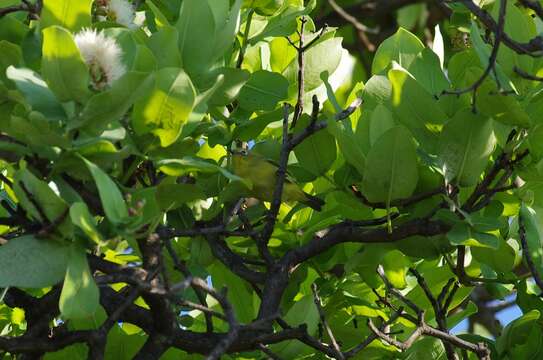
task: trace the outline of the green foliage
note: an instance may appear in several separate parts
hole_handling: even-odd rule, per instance
[[[471,111],[466,109],[457,113],[453,119],[446,123],[440,137],[440,157],[443,162],[443,170],[445,173],[445,178],[447,182],[455,181],[462,186],[471,186],[476,185],[481,175],[488,162],[488,158],[494,150],[495,142],[491,119],[476,115]]]
[[[69,246],[56,241],[45,241],[29,235],[21,237],[17,241],[11,242],[2,247],[0,254],[0,258],[4,265],[1,270],[1,282],[0,286],[5,287],[13,286],[27,288],[39,288],[53,285],[62,280],[66,271]]]
[[[418,179],[417,166],[417,158],[415,148],[409,137],[408,130],[401,126],[397,126],[392,128],[379,137],[369,151],[365,166],[366,168],[361,186],[365,195],[373,202],[384,202],[389,206],[392,200],[406,198],[412,194],[416,187]]]
[[[66,102],[70,100],[75,100],[80,102],[84,102],[89,93],[87,87],[89,76],[88,70],[82,59],[70,33],[66,30],[57,26],[53,26],[43,30],[43,49],[42,74],[49,87],[61,102]]]
[[[61,294],[59,300],[59,307],[63,318],[68,320],[84,318],[93,316],[99,305],[99,291],[94,281],[88,265],[85,250],[76,245],[72,245],[70,250],[65,277]]]

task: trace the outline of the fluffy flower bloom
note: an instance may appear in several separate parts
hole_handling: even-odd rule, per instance
[[[129,28],[133,28],[137,26],[134,22],[135,18],[135,11],[131,3],[126,0],[108,0],[107,6],[108,12],[108,16],[118,23],[125,26]]]
[[[93,29],[84,29],[75,35],[74,40],[84,60],[90,69],[90,73],[93,84],[96,89],[102,89],[109,86],[127,71],[121,61],[122,54],[122,50],[115,40]]]

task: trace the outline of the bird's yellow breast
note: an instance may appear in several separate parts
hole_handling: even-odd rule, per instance
[[[254,155],[245,155],[235,154],[232,158],[233,170],[236,175],[246,179],[250,180],[253,186],[252,195],[256,198],[266,201],[271,201],[273,197],[273,193],[275,188],[277,172],[277,167],[262,157]],[[305,195],[301,189],[295,184],[286,181],[284,186],[282,199],[285,201],[301,201],[305,199]]]

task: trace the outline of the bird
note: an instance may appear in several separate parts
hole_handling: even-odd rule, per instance
[[[276,185],[276,176],[278,170],[278,166],[263,156],[262,155],[249,153],[245,150],[239,151],[232,151],[232,165],[234,174],[244,179],[251,181],[252,185],[250,195],[261,200],[271,202]],[[283,189],[282,198],[283,202],[297,201],[317,211],[321,211],[324,204],[323,200],[305,192],[287,176]]]

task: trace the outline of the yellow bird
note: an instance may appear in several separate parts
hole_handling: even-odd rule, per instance
[[[273,194],[275,187],[278,167],[264,157],[256,154],[248,154],[246,151],[232,152],[232,160],[233,172],[240,177],[251,181],[253,186],[251,193],[253,197],[261,200],[271,202],[273,198]],[[282,201],[286,202],[295,201],[300,202],[317,211],[320,211],[325,202],[319,198],[306,193],[296,184],[287,178],[283,188]]]

